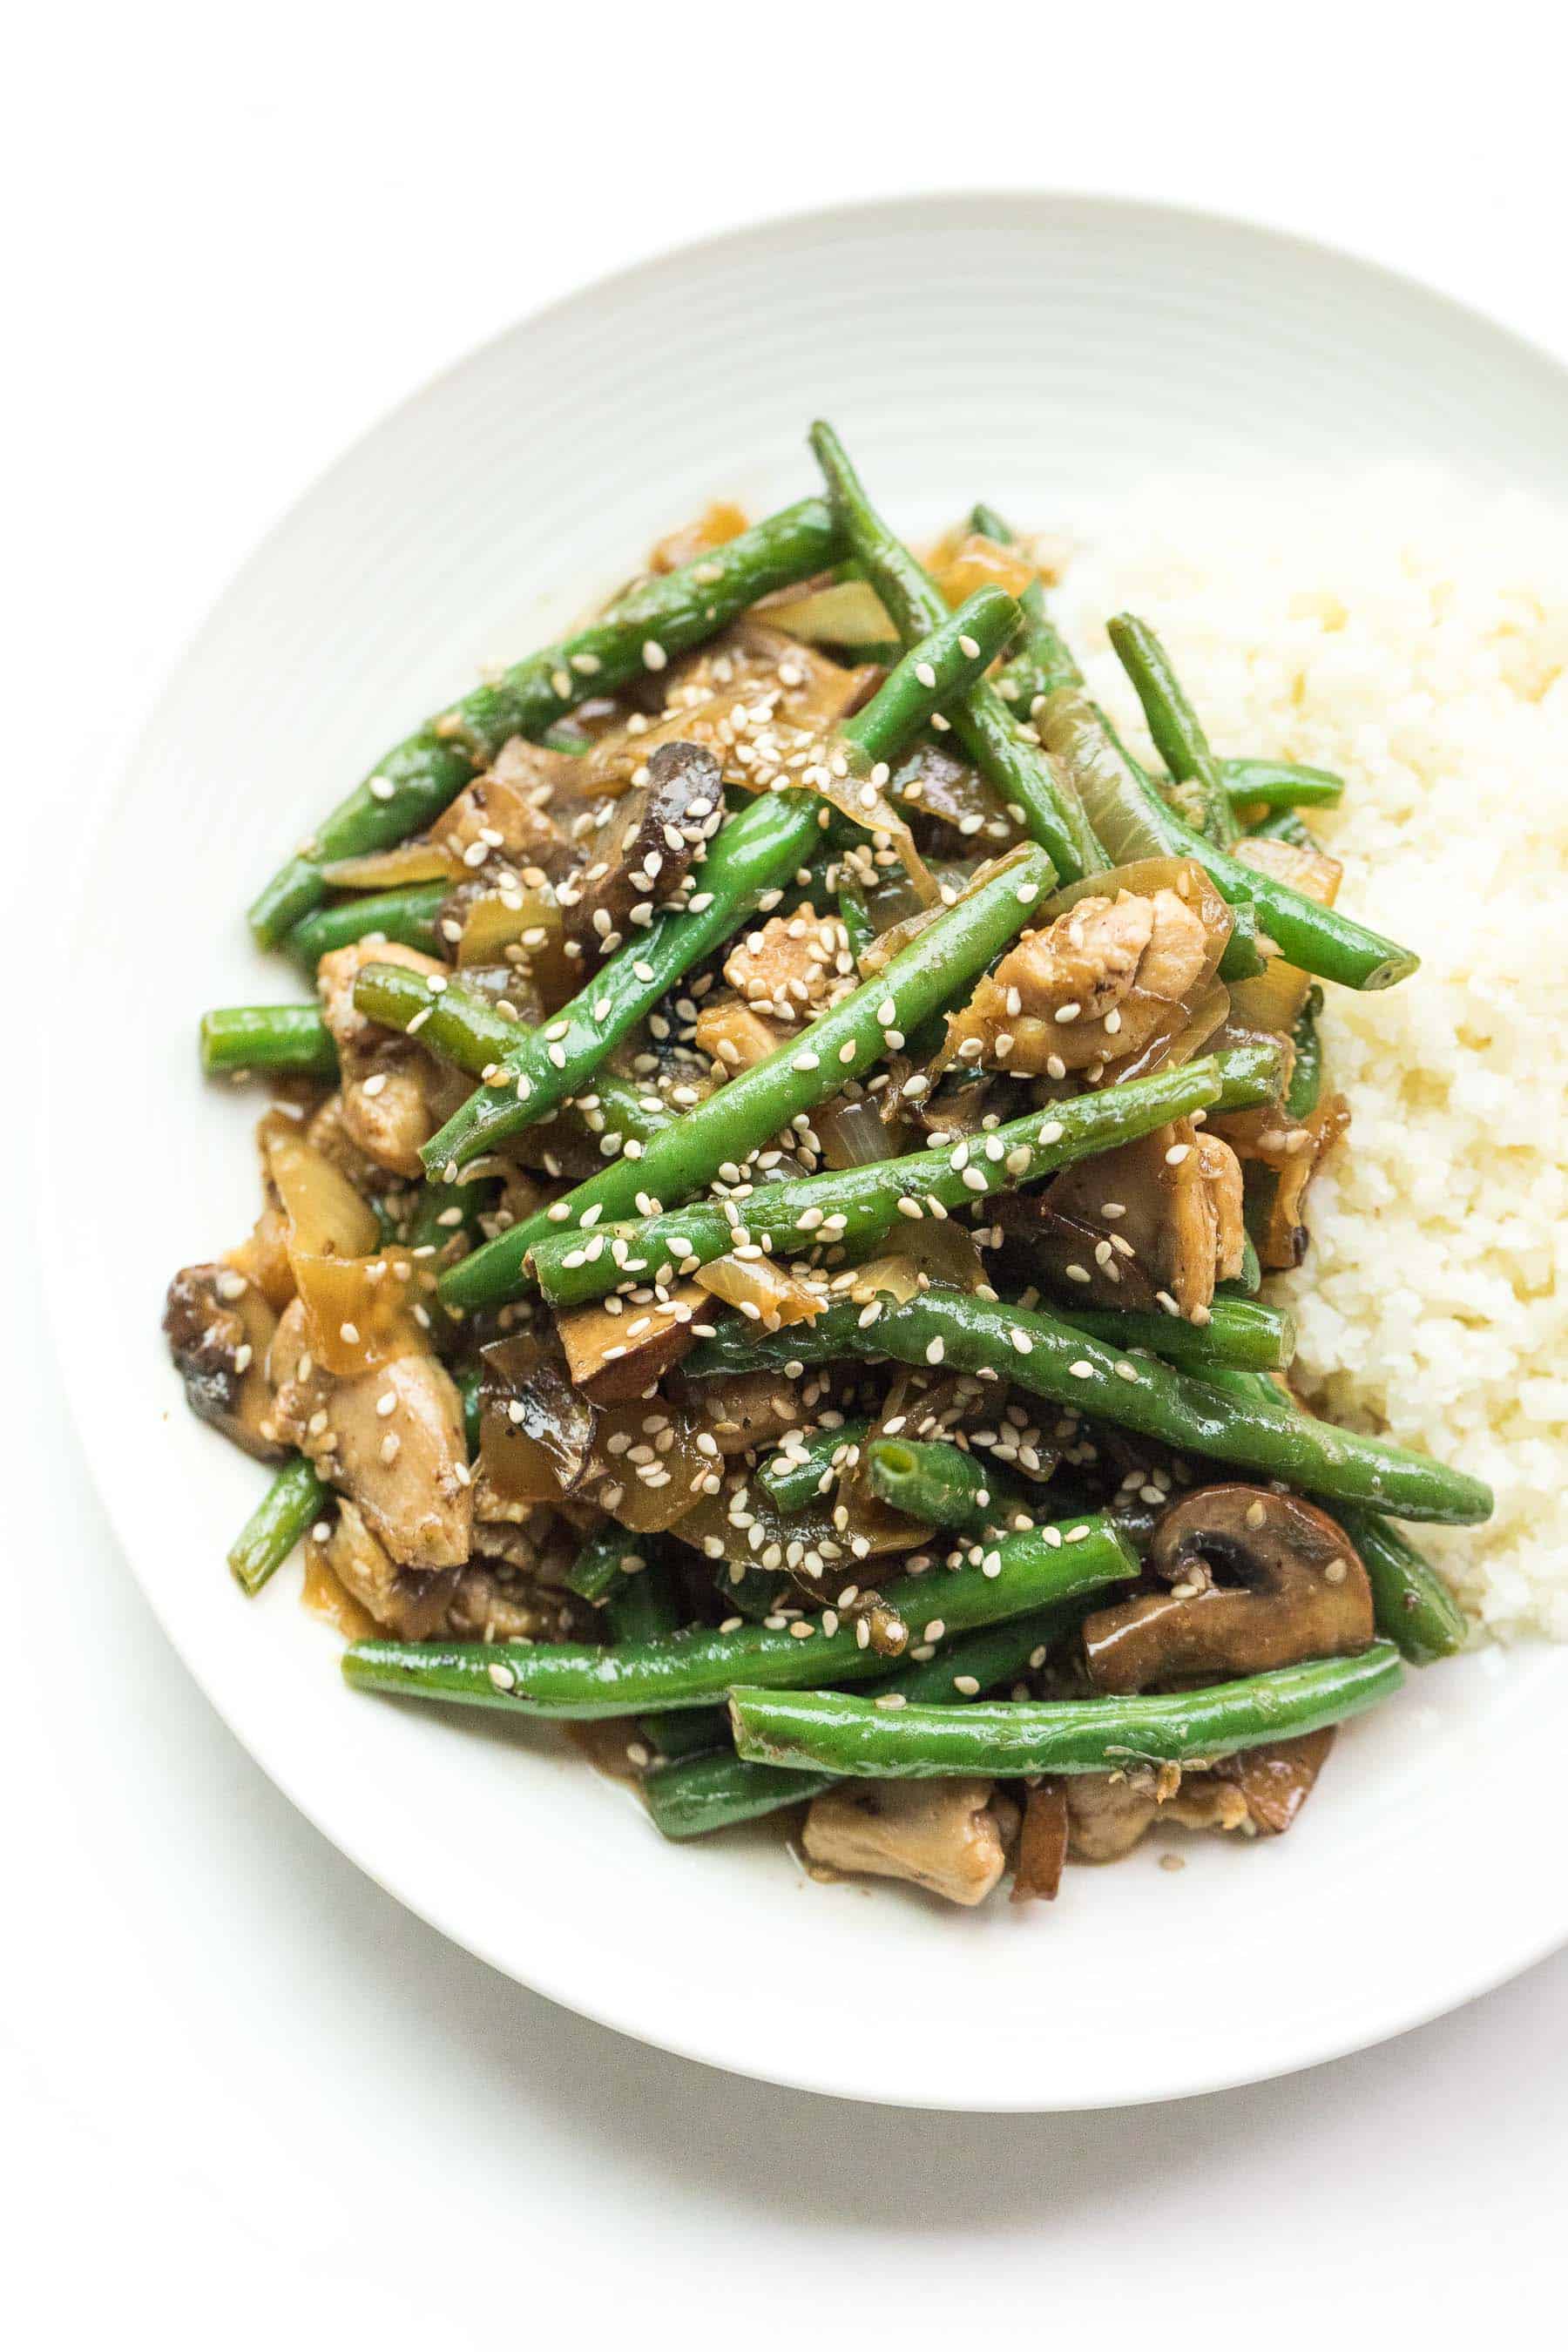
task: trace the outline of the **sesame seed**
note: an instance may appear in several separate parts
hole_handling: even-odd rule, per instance
[[[646,668],[652,672],[661,671],[667,667],[668,657],[665,648],[656,640],[650,639],[642,644],[641,657]]]
[[[943,1339],[939,1336],[931,1339],[925,1351],[925,1360],[929,1365],[936,1366],[943,1360],[945,1350]]]
[[[1086,1360],[1080,1359],[1072,1363],[1068,1368],[1069,1376],[1082,1380],[1088,1380],[1093,1378],[1093,1367]]]

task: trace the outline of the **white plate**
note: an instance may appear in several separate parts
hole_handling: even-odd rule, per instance
[[[1156,2099],[1267,2076],[1391,2035],[1500,1980],[1568,1937],[1568,1874],[1553,1791],[1568,1656],[1546,1652],[1466,1662],[1417,1681],[1393,1710],[1353,1729],[1298,1832],[1246,1852],[1195,1841],[1179,1877],[1142,1855],[1107,1874],[1075,1873],[1055,1909],[957,1914],[900,1891],[811,1885],[771,1838],[674,1849],[554,1737],[347,1695],[327,1635],[298,1608],[296,1569],[251,1605],[231,1586],[222,1558],[263,1476],[186,1413],[158,1333],[168,1273],[242,1234],[255,1210],[251,1095],[231,1099],[197,1079],[194,1021],[203,1004],[300,995],[290,969],[248,949],[240,911],[263,877],[384,744],[499,656],[514,656],[713,493],[734,493],[760,512],[814,486],[803,428],[831,414],[897,516],[923,529],[983,494],[1033,520],[1160,468],[1430,456],[1490,478],[1568,492],[1568,385],[1549,360],[1431,293],[1340,255],[1238,224],[1100,199],[1025,195],[921,200],[813,215],[738,234],[638,268],[526,321],[428,386],[341,460],[249,562],[181,667],[100,829],[71,952],[56,970],[67,1034],[93,1035],[94,1133],[130,1150],[81,1150],[75,1076],[62,1071],[44,1186],[68,1375],[96,1477],[142,1584],[194,1675],[262,1767],[346,1853],[437,1927],[527,1984],[632,2034],[731,2069],[836,2094],[915,2105],[1026,2110]]]

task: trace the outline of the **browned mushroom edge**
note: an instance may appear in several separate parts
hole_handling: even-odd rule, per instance
[[[1164,1514],[1154,1529],[1148,1563],[1173,1589],[1097,1612],[1084,1624],[1084,1648],[1089,1672],[1099,1689],[1121,1695],[1195,1676],[1249,1674],[1365,1649],[1374,1636],[1373,1601],[1365,1569],[1342,1529],[1320,1509],[1296,1496],[1239,1483],[1195,1489]]]

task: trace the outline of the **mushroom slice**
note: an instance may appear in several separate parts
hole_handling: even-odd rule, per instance
[[[1091,1614],[1082,1629],[1086,1664],[1097,1688],[1120,1695],[1197,1676],[1240,1675],[1363,1650],[1374,1637],[1372,1595],[1364,1567],[1341,1528],[1319,1508],[1292,1496],[1235,1483],[1199,1489],[1183,1497],[1158,1521],[1150,1547],[1150,1567],[1173,1584],[1169,1594],[1146,1595]],[[1235,1580],[1225,1587],[1213,1580],[1215,1568]]]
[[[342,1073],[342,1122],[349,1136],[378,1166],[410,1178],[423,1174],[420,1148],[436,1129],[427,1097],[432,1065],[418,1043],[373,1023],[353,1005],[353,985],[361,970],[374,961],[394,962],[429,977],[443,975],[447,968],[437,961],[395,941],[360,940],[323,956],[316,972],[325,1024],[337,1046]]]
[[[713,753],[693,741],[679,740],[662,743],[647,762],[646,780],[626,795],[607,834],[572,892],[574,929],[585,934],[623,935],[647,919],[655,906],[678,899],[684,877],[724,819],[723,784]]]
[[[813,1799],[803,1832],[802,1846],[810,1862],[842,1872],[904,1879],[958,1905],[977,1906],[994,1887],[1005,1870],[1008,1820],[997,1805],[995,1782],[985,1778],[956,1778],[910,1781],[850,1782]]]
[[[184,1268],[173,1278],[167,1292],[163,1327],[192,1410],[251,1454],[264,1460],[281,1459],[289,1449],[276,1424],[266,1368],[277,1322],[272,1309],[256,1284],[233,1266],[205,1263]]]
[[[1016,1904],[1032,1900],[1054,1900],[1057,1896],[1068,1850],[1069,1821],[1066,1787],[1061,1780],[1045,1780],[1026,1793],[1018,1848],[1015,1882],[1009,1900]]]
[[[405,1640],[425,1640],[442,1629],[457,1580],[457,1570],[450,1567],[429,1572],[397,1565],[373,1530],[365,1515],[352,1498],[345,1497],[339,1505],[336,1520],[325,1542],[317,1547],[323,1562],[353,1601],[357,1601],[379,1625]]]
[[[572,1386],[594,1404],[626,1403],[641,1396],[695,1344],[694,1318],[708,1306],[708,1292],[695,1282],[683,1284],[645,1306],[615,1301],[623,1311],[612,1312],[608,1304],[598,1301],[560,1315],[557,1319]]]
[[[1216,1760],[1211,1769],[1214,1777],[1239,1789],[1254,1829],[1260,1834],[1278,1835],[1289,1831],[1307,1799],[1334,1742],[1335,1727],[1331,1726],[1297,1738],[1260,1745]]]
[[[1050,1185],[1037,1211],[1025,1210],[1036,1224],[1035,1253],[1041,1263],[1089,1303],[1134,1308],[1173,1304],[1180,1314],[1199,1319],[1213,1299],[1215,1280],[1240,1271],[1245,1242],[1240,1171],[1228,1147],[1184,1119],[1068,1169]]]

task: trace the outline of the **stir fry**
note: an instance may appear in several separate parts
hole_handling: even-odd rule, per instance
[[[973,1906],[1011,1874],[1014,1901],[1054,1898],[1067,1861],[1115,1860],[1158,1825],[1272,1836],[1292,1826],[1342,1721],[1466,1638],[1455,1600],[1398,1523],[1484,1519],[1491,1496],[1464,1471],[1318,1418],[1290,1386],[1295,1328],[1267,1278],[1305,1259],[1313,1176],[1345,1142],[1350,1113],[1324,1068],[1325,985],[1376,990],[1408,978],[1415,958],[1337,909],[1340,871],[1300,813],[1339,799],[1339,778],[1262,755],[1218,756],[1151,627],[1127,614],[1109,625],[1155,751],[1145,768],[1093,699],[1047,609],[1050,563],[984,504],[921,559],[890,533],[829,426],[811,434],[826,491],[758,524],[715,506],[583,628],[481,687],[395,748],[260,895],[250,921],[314,981],[315,1001],[212,1011],[201,1024],[205,1068],[273,1082],[259,1133],[263,1204],[249,1239],[171,1284],[164,1327],[192,1407],[276,1474],[229,1559],[252,1594],[303,1539],[307,1597],[345,1630],[350,1685],[588,1726],[674,1841],[778,1813],[817,1873],[890,1875]]]

